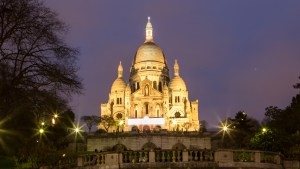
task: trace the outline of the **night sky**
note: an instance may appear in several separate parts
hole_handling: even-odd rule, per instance
[[[199,119],[207,121],[209,126],[217,125],[219,120],[228,116],[233,117],[238,111],[243,110],[250,116],[261,121],[264,116],[264,109],[268,106],[274,105],[283,108],[289,104],[292,98],[298,91],[292,86],[299,81],[300,71],[300,0],[283,1],[275,0],[258,0],[204,1],[195,0],[183,1],[176,0],[168,1],[155,0],[149,1],[134,0],[128,1],[101,1],[91,0],[87,1],[73,0],[51,0],[44,3],[57,13],[60,19],[69,25],[69,32],[65,37],[68,44],[80,49],[78,64],[80,68],[79,75],[83,80],[84,88],[83,95],[75,95],[72,100],[71,105],[77,117],[84,115],[100,115],[99,104],[107,102],[108,96],[112,83],[117,77],[117,65],[122,61],[126,81],[128,81],[130,67],[136,51],[145,39],[145,27],[148,15],[150,16],[154,31],[154,42],[161,47],[165,55],[172,78],[174,60],[177,59],[180,67],[180,75],[185,80],[189,93],[190,100],[199,100]]]

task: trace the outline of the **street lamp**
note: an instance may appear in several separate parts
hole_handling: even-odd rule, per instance
[[[44,129],[39,129],[39,133],[42,134],[44,133]]]
[[[56,122],[57,117],[58,119],[58,114],[54,114],[52,120],[52,121],[53,126]]]
[[[119,120],[118,127],[117,131],[120,132],[120,126],[121,128],[124,124],[124,121],[122,119],[120,122]]]
[[[77,140],[77,136],[80,135],[81,129],[81,127],[75,126],[74,125],[73,132],[75,135],[75,151],[77,152],[78,151]]]
[[[227,126],[223,126],[222,130],[226,132],[228,131],[228,127]]]

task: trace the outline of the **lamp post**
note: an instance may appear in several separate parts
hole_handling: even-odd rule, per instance
[[[77,134],[79,134],[80,130],[77,126],[74,130],[75,134],[75,151],[77,152],[78,151],[77,140]]]
[[[57,114],[54,114],[52,120],[52,121],[53,126],[56,122],[56,118],[57,120],[58,116]]]

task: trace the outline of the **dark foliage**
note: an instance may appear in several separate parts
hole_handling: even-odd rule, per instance
[[[74,114],[70,111],[68,111],[67,100],[73,93],[80,93],[82,86],[81,82],[76,73],[78,69],[76,65],[76,57],[78,53],[77,49],[68,46],[64,41],[64,36],[67,31],[67,26],[57,18],[57,15],[48,8],[41,2],[37,0],[20,0],[16,1],[6,0],[0,0],[0,129],[0,154],[9,154],[18,156],[19,159],[25,158],[26,154],[21,153],[26,152],[30,153],[37,142],[37,132],[42,121],[46,122],[49,136],[47,140],[44,141],[48,143],[47,148],[59,149],[65,145],[61,140],[68,132],[66,127],[71,127],[71,122],[74,118]],[[62,116],[55,126],[50,126],[54,111]]]

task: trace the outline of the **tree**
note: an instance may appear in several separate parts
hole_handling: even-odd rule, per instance
[[[202,120],[201,122],[200,120],[200,132],[206,132],[207,130],[207,121],[206,120]]]
[[[291,103],[286,108],[281,109],[275,106],[270,106],[265,109],[265,124],[268,129],[269,130],[276,134],[276,139],[272,139],[268,140],[268,144],[278,145],[277,149],[273,148],[268,150],[272,151],[274,150],[279,150],[287,156],[295,155],[300,156],[300,150],[296,147],[299,147],[300,137],[300,123],[299,125],[300,117],[300,94],[293,97]],[[266,142],[264,138],[258,134],[254,140],[259,143]],[[300,83],[297,83],[293,88],[299,89]],[[279,142],[281,144],[276,144]]]
[[[58,16],[38,0],[20,0],[16,1],[6,0],[1,0],[0,5],[0,121],[2,129],[13,133],[13,136],[3,136],[1,141],[3,145],[0,145],[0,153],[3,152],[3,147],[6,148],[5,152],[15,154],[20,147],[27,148],[31,145],[37,144],[34,136],[41,120],[50,117],[55,112],[63,112],[68,109],[67,102],[67,98],[74,93],[79,93],[82,86],[81,82],[76,73],[78,69],[76,65],[76,57],[78,54],[78,50],[67,45],[64,41],[64,36],[67,31],[67,26],[56,17]],[[11,144],[4,144],[9,142]]]
[[[86,125],[88,127],[88,131],[91,132],[91,128],[95,125],[98,125],[100,121],[100,117],[98,116],[93,115],[91,116],[83,116],[81,117],[81,121],[83,121]]]
[[[256,120],[248,117],[246,113],[243,111],[239,111],[235,116],[235,118],[231,119],[230,117],[229,121],[230,127],[232,130],[230,133],[235,143],[234,147],[235,146],[239,148],[243,147],[247,147],[249,144],[251,137],[259,130],[260,126],[259,122]]]
[[[102,125],[106,131],[107,133],[109,130],[109,128],[117,125],[117,123],[112,116],[104,115],[100,117],[100,125]]]
[[[285,147],[282,145],[286,145],[287,139],[283,139],[280,135],[281,134],[276,131],[277,130],[265,129],[265,131],[262,131],[258,132],[251,138],[250,143],[250,148],[258,150],[268,151],[281,152],[285,151]]]

